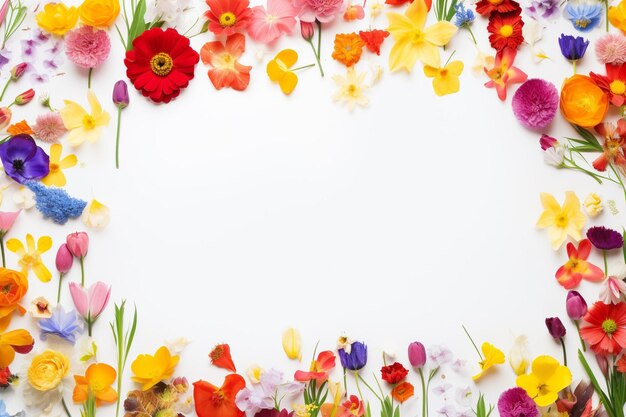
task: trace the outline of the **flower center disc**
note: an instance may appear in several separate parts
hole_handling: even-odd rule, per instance
[[[12,161],[12,167],[17,171],[19,171],[23,170],[24,166],[24,161],[19,159],[17,159]]]
[[[173,68],[173,61],[170,55],[164,52],[161,52],[152,57],[150,63],[151,69],[153,73],[159,76],[165,76],[169,74]]]
[[[220,15],[219,20],[220,25],[225,26],[227,27],[232,26],[236,23],[237,20],[235,14],[231,12],[227,12]]]
[[[610,92],[616,95],[621,95],[625,93],[626,91],[626,85],[623,81],[619,80],[615,80],[610,83]]]
[[[611,319],[607,319],[602,323],[602,327],[603,331],[607,334],[613,334],[617,329],[617,325],[615,321]]]
[[[510,37],[513,33],[513,27],[510,25],[503,25],[500,30],[500,34],[504,37]]]

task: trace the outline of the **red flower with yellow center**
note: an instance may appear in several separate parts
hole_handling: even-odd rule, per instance
[[[487,29],[490,34],[489,39],[491,46],[498,51],[508,48],[516,50],[523,41],[522,29],[524,24],[521,17],[517,11],[503,14],[497,13],[490,14],[489,23]]]
[[[619,119],[617,124],[607,122],[599,124],[595,128],[596,132],[601,135],[604,141],[602,145],[603,147],[603,152],[599,157],[594,160],[592,164],[595,169],[601,172],[605,171],[609,163],[612,163],[623,169],[626,169],[626,119]]]
[[[235,400],[237,393],[245,387],[245,380],[239,374],[230,374],[225,377],[223,385],[218,387],[208,382],[201,380],[194,383],[194,400],[196,412],[198,417],[244,417],[244,412],[238,409]]]
[[[483,16],[487,16],[493,13],[506,13],[511,12],[517,10],[521,11],[520,7],[518,3],[512,0],[480,0],[476,5],[476,12]]]
[[[589,74],[596,85],[606,93],[611,103],[612,104],[619,107],[626,103],[626,64],[619,65],[606,64],[606,76],[598,74],[592,72]]]
[[[623,301],[617,304],[605,304],[599,301],[593,304],[583,319],[585,323],[580,329],[581,336],[590,346],[594,353],[601,355],[613,354],[617,356],[626,346],[626,305]]]
[[[217,35],[224,35],[229,36],[237,32],[245,31],[250,23],[252,15],[248,0],[205,0],[210,9],[204,14],[209,21],[208,30]]]

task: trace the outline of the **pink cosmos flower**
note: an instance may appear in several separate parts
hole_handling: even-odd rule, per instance
[[[332,21],[343,12],[344,6],[344,0],[293,0],[293,6],[299,11],[298,15],[301,21],[306,22],[313,22],[317,20],[322,23],[327,23]]]
[[[82,68],[94,68],[98,66],[108,58],[111,46],[109,37],[106,31],[95,29],[89,26],[84,26],[80,28],[69,32],[65,38],[66,54],[73,63]]]
[[[251,20],[248,28],[248,33],[253,40],[266,44],[268,44],[274,41],[284,34],[292,35],[296,24],[295,16],[297,15],[297,11],[292,5],[290,0],[267,0],[267,10],[262,6],[256,6],[251,9]]]
[[[35,123],[32,127],[32,129],[36,138],[42,141],[50,143],[55,143],[67,132],[60,114],[53,112],[44,114],[38,116]]]
[[[0,235],[4,236],[12,227],[16,219],[21,211],[16,211],[14,212],[0,212]]]

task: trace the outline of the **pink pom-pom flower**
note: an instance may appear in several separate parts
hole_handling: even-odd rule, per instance
[[[66,54],[70,60],[76,65],[82,68],[96,68],[107,59],[111,48],[109,36],[106,31],[96,29],[88,26],[84,26],[68,33],[65,38]]]
[[[541,79],[529,79],[519,87],[513,97],[512,104],[514,114],[521,124],[528,128],[539,129],[547,127],[552,121],[556,114],[559,102],[559,96],[557,88],[551,83]]]

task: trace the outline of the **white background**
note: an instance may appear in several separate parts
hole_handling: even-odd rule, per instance
[[[466,31],[459,32],[447,49],[466,64],[459,94],[436,98],[418,63],[413,73],[385,74],[369,92],[371,106],[351,112],[331,100],[336,88],[330,76],[345,71],[330,58],[333,33],[367,29],[369,20],[350,24],[339,22],[324,30],[322,52],[326,77],[321,80],[316,67],[299,73],[300,83],[290,98],[266,77],[264,65],[280,48],[296,48],[302,65],[314,62],[310,47],[296,33],[261,55],[262,47],[249,43],[241,63],[253,65],[251,86],[245,92],[215,91],[206,74],[208,67],[200,63],[190,87],[169,105],[153,105],[131,89],[131,104],[123,113],[120,170],[114,169],[115,109],[109,98],[115,80],[124,79],[123,52],[114,31],[110,31],[113,47],[110,59],[93,74],[93,88],[113,118],[98,144],[85,143],[76,152],[80,165],[67,171],[69,194],[88,200],[93,196],[111,208],[111,223],[104,231],[90,231],[91,243],[85,264],[88,284],[100,279],[113,285],[112,302],[125,299],[139,310],[139,328],[131,356],[153,352],[167,339],[184,336],[193,341],[184,352],[176,374],[221,384],[224,372],[210,366],[207,354],[216,343],[229,342],[238,371],[253,363],[284,370],[288,376],[299,367],[306,368],[317,340],[321,349],[334,349],[336,338],[344,332],[370,345],[368,372],[378,372],[382,346],[393,346],[407,367],[406,345],[416,339],[428,345],[443,344],[468,361],[468,372],[458,385],[467,385],[478,360],[460,325],[465,324],[478,342],[489,340],[508,353],[515,335],[528,334],[532,355],[548,353],[560,359],[560,347],[547,335],[543,318],[558,315],[567,323],[564,306],[566,293],[555,281],[554,272],[565,260],[564,249],[555,254],[545,233],[533,227],[541,212],[539,192],[550,192],[562,203],[566,190],[574,190],[582,200],[591,190],[618,204],[618,216],[606,211],[592,223],[620,228],[626,208],[620,190],[611,184],[601,186],[581,174],[552,168],[543,162],[538,133],[520,127],[509,106],[515,87],[509,88],[509,99],[504,103],[470,71],[476,52]],[[544,77],[559,86],[572,68],[559,54],[557,37],[560,32],[575,33],[568,21],[561,20],[548,26],[542,46],[551,59],[538,64],[531,63],[529,46],[522,47],[516,64],[533,77]],[[9,237],[52,235],[55,248],[43,256],[47,265],[53,270],[55,250],[69,232],[86,229],[79,219],[61,227],[43,219],[35,209],[21,215]],[[66,98],[86,105],[87,76],[66,60],[62,74],[36,91],[48,90],[55,108]],[[304,335],[302,364],[288,362],[281,349],[281,333],[292,325]],[[115,365],[108,321],[113,318],[113,302],[95,328],[100,360]],[[514,376],[507,364],[478,385],[492,403],[503,389],[514,386]],[[42,285],[31,273],[27,303],[40,294],[54,299],[57,281]],[[393,41],[386,39],[380,58],[365,52],[357,71],[369,70],[368,60],[384,65]],[[574,356],[578,341],[572,325],[567,340],[576,380],[583,376]],[[25,118],[31,122],[43,109],[36,103],[15,110],[15,121]],[[479,17],[473,28],[482,50],[488,51],[486,21]],[[560,138],[574,133],[558,116],[548,133]],[[595,62],[592,44],[578,71],[602,70]],[[11,392],[1,394],[12,413],[19,411],[21,399]],[[15,36],[13,61],[3,70],[3,79],[19,58],[18,36],[32,36],[28,31]],[[601,287],[583,284],[582,290],[591,303]],[[26,326],[36,333],[28,317],[14,320],[11,328]],[[193,39],[196,50],[213,37],[206,33]],[[418,415],[419,401],[414,399],[403,415]],[[29,359],[18,357],[12,368],[25,371]],[[25,80],[10,88],[9,97],[29,86]],[[202,4],[188,13],[190,22],[207,8]],[[11,190],[6,191],[2,210],[11,210]],[[386,28],[386,17],[379,16],[371,27]],[[78,266],[65,279],[81,279]],[[62,296],[66,307],[72,305],[67,288]],[[9,266],[16,267],[16,257],[8,252]],[[134,388],[127,370],[125,389]],[[100,415],[112,415],[113,407],[100,410]],[[442,400],[434,397],[431,414]],[[44,343],[36,343],[35,352],[43,350]],[[590,37],[602,35],[599,28]]]

